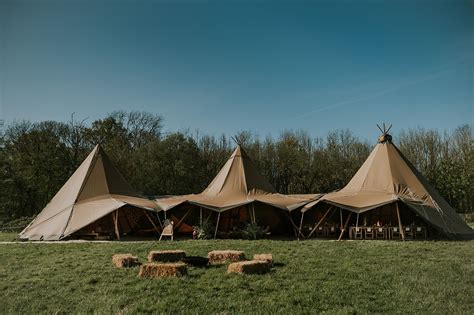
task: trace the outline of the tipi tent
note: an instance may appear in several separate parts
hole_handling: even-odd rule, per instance
[[[319,204],[327,204],[359,214],[380,208],[394,206],[398,210],[398,205],[404,206],[426,223],[448,236],[456,238],[472,238],[474,234],[472,229],[462,220],[456,212],[416,169],[406,158],[392,142],[392,137],[384,130],[378,143],[364,163],[346,186],[340,190],[326,195],[316,201],[309,203],[302,209],[303,213]],[[410,222],[402,222],[407,224]]]
[[[120,225],[125,221],[131,221],[124,217],[125,209],[129,212],[133,209],[147,217],[151,223],[152,218],[146,211],[156,211],[156,204],[152,201],[141,197],[133,190],[114,166],[100,145],[97,145],[59,191],[38,215],[20,234],[20,238],[31,240],[59,240],[67,237],[109,215],[114,216],[109,220],[112,224],[112,230],[116,234],[120,234]],[[127,229],[138,223],[138,219],[134,219],[135,224],[127,222]],[[123,208],[124,212],[122,218],[118,210]],[[144,209],[138,211],[136,208]]]
[[[285,195],[277,193],[275,189],[264,176],[259,173],[256,167],[245,151],[238,145],[230,157],[214,179],[202,193],[189,195],[160,198],[155,200],[162,210],[168,211],[180,205],[187,204],[211,210],[218,213],[216,231],[219,224],[221,213],[238,208],[243,209],[246,213],[247,217],[251,222],[264,221],[266,225],[270,225],[266,219],[278,209],[283,211],[284,215],[289,216],[290,212],[321,196],[320,194],[298,195]],[[255,209],[255,204],[258,204],[257,211]],[[287,224],[294,223],[291,219]],[[233,216],[238,215],[234,213]]]

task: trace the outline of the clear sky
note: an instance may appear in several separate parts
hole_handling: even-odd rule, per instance
[[[470,1],[279,1],[104,1],[98,0],[26,1],[0,0],[0,118],[7,123],[17,120],[68,120],[73,112],[78,119],[89,117],[89,122],[117,109],[147,111],[163,115],[166,131],[199,130],[203,133],[232,135],[241,130],[249,130],[261,136],[277,135],[285,129],[304,130],[317,137],[335,128],[349,128],[359,137],[374,141],[379,132],[374,124],[384,122],[393,123],[393,131],[414,127],[452,129],[461,124],[474,124],[474,3]]]

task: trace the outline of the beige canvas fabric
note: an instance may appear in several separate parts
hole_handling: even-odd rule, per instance
[[[327,194],[318,200],[307,204],[301,211],[305,212],[320,202],[325,202],[353,212],[360,213],[397,201],[403,202],[423,218],[448,235],[456,237],[473,237],[473,231],[459,216],[456,212],[415,168],[391,141],[390,135],[386,140],[377,144],[365,162],[346,186],[341,190]]]
[[[244,150],[239,145],[237,147],[217,175],[203,192],[199,194],[195,194],[160,198],[155,200],[162,210],[166,211],[184,203],[188,203],[216,211],[225,211],[239,206],[256,202],[264,203],[287,211],[291,211],[305,204],[322,196],[322,194],[292,195],[286,195],[278,194],[275,189],[261,173],[259,173],[255,165]]]
[[[141,197],[133,190],[114,166],[102,148],[98,144],[64,185],[34,220],[20,234],[20,238],[32,240],[57,240],[62,239],[117,209],[127,204],[147,210],[156,211],[156,204],[152,201]]]

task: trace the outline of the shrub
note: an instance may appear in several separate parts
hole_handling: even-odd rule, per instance
[[[213,238],[214,234],[213,235],[215,227],[211,224],[208,222],[204,222],[202,225],[196,226],[193,227],[196,234],[196,238],[202,240],[209,239]]]
[[[34,218],[34,216],[30,216],[32,217],[23,217],[12,220],[8,220],[4,221],[0,220],[0,231],[9,232],[19,232],[25,228]]]
[[[258,225],[253,223],[249,223],[241,230],[242,238],[245,239],[254,240],[262,238],[265,234],[262,228]]]

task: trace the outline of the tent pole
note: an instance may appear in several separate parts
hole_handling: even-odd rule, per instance
[[[321,224],[328,214],[333,207],[332,205],[331,205],[323,216],[317,224],[311,231],[310,234],[306,237],[309,239],[316,230]]]
[[[233,209],[229,209],[228,212],[229,214],[227,222],[227,232],[230,231],[232,220],[232,215],[234,211],[237,208],[231,208]]]
[[[356,239],[357,239],[356,235],[357,235],[358,230],[358,226],[359,216],[360,213],[357,213],[356,226],[355,232],[356,234],[354,237]],[[361,230],[361,234],[362,235],[362,232]],[[361,238],[363,237],[361,236]]]
[[[298,228],[292,219],[290,214],[287,213],[287,216],[289,220],[292,225],[295,235],[296,238],[298,238]]]
[[[299,241],[300,237],[299,239],[300,234],[303,235],[303,238],[305,238],[303,234],[302,231],[303,220],[305,212],[302,212],[301,215],[299,230],[298,239]]]
[[[114,212],[115,214],[115,218],[114,222],[115,228],[115,232],[117,240],[120,240],[120,235],[118,225],[118,209]]]
[[[147,210],[143,209],[144,212],[147,218],[155,229],[158,234],[161,234],[158,228],[154,222],[153,222],[151,218],[147,212]]]
[[[219,224],[221,212],[219,210],[218,215],[217,222],[214,235],[214,239],[216,239],[217,232]]]
[[[116,214],[114,210],[112,213],[112,223],[114,227],[114,234],[116,234],[115,225],[115,216]]]
[[[401,222],[400,214],[399,210],[398,201],[396,201],[395,204],[396,204],[396,208],[398,220],[399,227],[402,238],[402,241],[406,240],[405,239],[404,233]]]
[[[178,222],[178,223],[174,225],[173,229],[176,229],[188,215],[190,213],[191,209],[189,209]]]
[[[161,229],[163,229],[163,225],[160,218],[159,214],[157,211],[156,216],[160,225]]]
[[[340,228],[342,231],[343,227],[343,221],[342,210],[341,207],[339,213],[340,211]]]
[[[342,238],[348,224],[350,217],[351,219],[352,212],[350,212],[348,217],[347,218],[343,228],[341,231],[340,235],[338,239],[339,242]]]
[[[203,224],[203,216],[202,207],[200,207],[200,224],[201,228]]]
[[[256,224],[256,218],[254,206],[254,203],[252,203],[252,212],[253,220],[253,224]]]
[[[132,230],[132,226],[125,212],[123,216],[130,230]]]
[[[253,214],[251,210],[250,206],[247,206],[248,211],[250,218],[250,223],[253,223]]]

